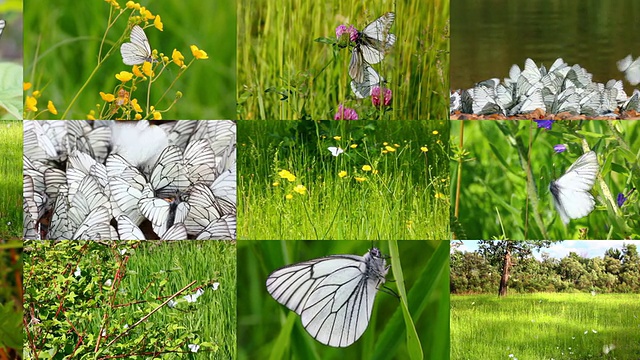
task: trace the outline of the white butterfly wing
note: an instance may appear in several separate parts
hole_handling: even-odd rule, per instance
[[[130,42],[122,44],[120,49],[124,64],[129,66],[143,64],[145,61],[150,62],[152,61],[151,54],[151,48],[143,29],[137,25],[132,28],[130,38]]]
[[[138,226],[126,215],[120,215],[117,219],[118,232],[120,240],[145,240],[145,236]]]
[[[336,157],[344,152],[344,150],[338,147],[328,147],[327,149],[329,150],[334,157]]]
[[[372,88],[380,85],[382,79],[376,71],[370,66],[366,65],[364,71],[363,82],[358,83],[353,79],[350,84],[353,92],[357,98],[364,98],[370,96]]]
[[[631,55],[628,55],[627,57],[617,62],[618,69],[626,74],[624,75],[631,85],[636,85],[640,83],[640,57],[634,61]]]
[[[580,218],[589,214],[595,208],[595,201],[593,197],[589,192],[593,187],[599,168],[596,152],[591,151],[586,153],[576,160],[563,176],[557,180],[551,182],[550,188],[555,206],[561,217],[562,221],[566,224],[572,219]]]
[[[362,54],[365,61],[370,64],[375,64],[380,62],[395,43],[396,39],[396,35],[388,33],[395,19],[395,13],[389,12],[380,17],[370,24],[366,26],[364,30],[359,34],[360,38]]]

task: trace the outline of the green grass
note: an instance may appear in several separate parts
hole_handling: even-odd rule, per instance
[[[640,325],[640,294],[607,294],[592,296],[588,294],[576,294],[538,293],[540,294],[510,295],[502,300],[494,295],[451,296],[451,359],[508,359],[509,353],[520,359],[636,359],[640,354],[640,347],[637,336]],[[615,344],[615,350],[607,355],[603,354],[603,345]]]
[[[293,0],[276,2],[265,0],[240,0],[238,10],[238,119],[286,120],[297,119],[327,120],[333,118],[340,103],[357,111],[360,119],[393,119],[406,120],[447,119],[449,104],[449,72],[448,35],[449,2],[440,0],[425,2],[416,0],[382,3],[360,1],[348,2],[333,0],[320,2]],[[335,28],[342,24],[351,24],[360,30],[386,12],[395,12],[396,20],[390,31],[398,36],[393,51],[379,64],[373,66],[386,81],[393,92],[392,109],[385,114],[372,108],[371,99],[356,100],[351,91],[348,70],[350,51],[346,49],[335,51],[331,44],[313,41],[319,38],[335,39]]]
[[[344,122],[272,121],[266,122],[238,121],[239,163],[238,183],[239,203],[239,239],[368,239],[448,239],[449,203],[445,198],[439,198],[448,188],[448,162],[446,144],[448,137],[448,121],[428,121]],[[339,147],[346,150],[343,154],[333,158],[327,147]],[[283,169],[297,177],[292,183],[278,175]],[[307,189],[303,194],[295,192],[295,187],[300,185]],[[385,154],[385,143],[397,150]],[[371,171],[364,171],[362,166],[371,166]],[[338,174],[342,171],[347,173],[342,179]],[[423,146],[428,148],[427,152],[420,151]]]
[[[22,162],[21,158],[22,152],[22,122],[18,121],[0,120],[0,195],[3,199],[0,203],[0,238],[6,239],[11,238],[16,239],[20,239],[22,235]]]
[[[165,110],[175,98],[178,90],[184,94],[173,107],[162,116],[166,119],[235,119],[236,35],[236,1],[140,1],[141,5],[146,6],[155,15],[159,14],[164,24],[164,32],[151,27],[145,30],[152,48],[163,53],[171,59],[173,48],[181,51],[187,64],[193,57],[189,47],[194,44],[208,53],[209,59],[195,61],[187,71],[177,78],[179,72],[176,64],[171,64],[152,86],[150,103],[160,110]],[[96,67],[100,45],[109,20],[109,3],[102,1],[80,1],[64,0],[54,3],[44,0],[25,0],[25,29],[46,29],[46,31],[26,31],[24,41],[25,64],[24,79],[34,84],[33,90],[41,90],[42,96],[38,101],[39,111],[46,109],[48,99],[53,101],[59,112],[57,116],[43,114],[38,118],[59,118]],[[90,110],[95,109],[97,104],[104,105],[98,92],[113,93],[116,85],[120,83],[114,76],[121,71],[131,71],[131,66],[123,65],[118,44],[87,85],[64,119],[85,119]],[[121,36],[127,26],[128,12],[120,18],[106,36],[104,54]],[[146,104],[147,82],[139,85],[132,98],[137,97],[142,107]],[[161,101],[157,103],[174,80],[174,85]],[[119,0],[123,8],[126,1]]]
[[[460,141],[461,127],[464,123],[463,149],[467,152],[459,174],[457,161],[452,162],[451,176],[454,180],[451,193],[452,203],[455,204],[457,180],[460,175],[459,219],[469,239],[489,239],[503,235],[509,239],[634,239],[640,237],[640,204],[637,193],[631,197],[622,208],[617,207],[616,198],[618,193],[627,193],[634,187],[638,187],[640,152],[640,121],[607,121],[601,120],[556,122],[550,131],[538,128],[533,121],[517,121],[453,121],[451,130],[452,140],[452,153],[457,153]],[[584,151],[582,147],[584,141],[598,154],[600,169],[598,178],[591,192],[595,197],[596,205],[595,210],[584,218],[573,220],[565,227],[554,207],[548,187],[551,180],[558,179]],[[557,144],[566,144],[569,150],[561,154],[554,153],[553,146]],[[532,178],[528,183],[525,170],[531,170]]]
[[[55,348],[62,354],[72,354],[81,333],[84,346],[76,350],[75,356],[83,354],[94,356],[93,350],[102,324],[107,324],[107,340],[103,342],[96,354],[130,356],[143,344],[147,345],[146,351],[154,350],[164,352],[159,358],[175,358],[177,351],[182,358],[229,359],[236,356],[236,243],[209,241],[177,241],[173,242],[140,242],[135,250],[121,242],[115,250],[93,242],[31,242],[24,245],[30,249],[29,255],[25,256],[25,309],[34,308],[42,323],[37,326],[30,326],[30,334],[50,334],[52,340],[37,345],[42,349]],[[149,314],[171,296],[192,282],[196,283],[174,299],[179,303],[173,309],[166,305],[134,327],[135,323]],[[193,294],[197,286],[205,287],[205,293],[192,305],[183,300],[184,295]],[[110,347],[105,345],[124,332],[125,324],[131,327],[129,334],[122,337]],[[125,276],[122,282],[113,281],[113,286],[101,286],[108,279],[115,279],[116,272]],[[190,355],[186,344],[202,344],[199,353]],[[65,297],[63,312],[48,311],[59,306],[59,299]],[[119,249],[128,248],[127,258],[119,257]],[[208,284],[220,282],[219,290],[213,291]],[[79,278],[73,274],[78,266],[83,274]],[[124,268],[118,268],[124,258]],[[58,323],[64,317],[63,324]]]
[[[317,342],[303,329],[299,316],[282,306],[269,295],[265,286],[266,279],[271,272],[285,265],[334,254],[350,254],[363,255],[372,246],[379,247],[383,254],[389,255],[394,242],[378,241],[370,243],[347,241],[238,241],[238,262],[245,265],[238,267],[238,282],[243,284],[238,293],[238,335],[239,359],[278,359],[282,358],[317,359],[409,359],[412,354],[407,345],[405,322],[402,314],[400,301],[394,296],[381,291],[377,294],[370,323],[361,338],[347,348],[333,348]],[[424,359],[449,359],[449,320],[448,261],[449,241],[397,241],[398,255],[386,262],[396,261],[387,275],[386,287],[397,292],[399,274],[404,278],[411,323],[415,325]]]

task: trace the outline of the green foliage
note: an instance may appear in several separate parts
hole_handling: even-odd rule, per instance
[[[398,283],[402,277],[406,291],[406,300],[409,319],[403,317],[401,300],[382,291],[377,294],[371,320],[362,338],[347,348],[334,348],[323,345],[312,338],[304,329],[298,316],[274,300],[266,291],[265,282],[270,272],[289,264],[334,254],[364,254],[369,249],[363,242],[343,241],[239,241],[239,263],[245,264],[238,268],[238,278],[244,289],[238,293],[239,323],[238,331],[239,359],[269,358],[328,359],[363,358],[367,359],[418,358],[421,351],[427,359],[448,359],[449,346],[448,317],[449,297],[447,289],[448,269],[448,241],[397,241],[398,253],[387,276],[386,286],[395,291],[399,290]],[[421,349],[410,350],[406,337],[407,320],[415,327]],[[397,245],[383,241],[372,243],[385,254],[390,254],[389,248]]]
[[[449,1],[433,0],[427,3],[415,0],[391,3],[347,2],[332,0],[320,3],[311,1],[289,0],[278,2],[263,0],[242,0],[239,5],[238,26],[238,119],[282,119],[292,120],[303,119],[322,120],[333,119],[340,103],[356,110],[360,119],[382,119],[409,120],[446,119],[448,115],[449,74],[448,33]],[[396,20],[390,31],[398,36],[393,49],[380,64],[373,65],[377,72],[388,81],[393,97],[391,109],[379,110],[373,108],[370,97],[357,101],[351,91],[348,70],[351,53],[347,48],[338,46],[335,39],[335,28],[342,24],[351,24],[360,30],[386,12],[395,12]]]
[[[640,237],[640,203],[637,195],[632,195],[622,208],[618,207],[615,196],[619,193],[628,193],[633,187],[640,187],[636,180],[640,178],[640,122],[619,120],[563,121],[555,122],[551,131],[539,129],[533,121],[490,121],[452,122],[452,151],[463,163],[451,163],[452,178],[456,178],[461,170],[461,183],[451,190],[453,198],[460,189],[458,219],[468,238],[475,239],[501,238],[518,240],[529,239],[613,239],[636,238]],[[592,191],[596,199],[596,209],[584,218],[573,220],[565,227],[553,206],[548,187],[550,181],[559,178],[580,155],[587,151],[586,147],[597,152],[600,165],[600,172]],[[552,147],[557,144],[566,144],[569,150],[562,154],[555,154]],[[465,127],[463,143],[463,149],[459,149],[461,126]]]
[[[4,119],[22,119],[23,104],[22,99],[22,66],[12,63],[0,63],[0,116]]]
[[[19,354],[21,353],[22,343],[22,308],[19,303],[21,300],[21,288],[22,284],[19,281],[22,270],[22,260],[20,257],[20,251],[23,243],[19,240],[5,241],[0,239],[0,356],[6,352],[3,351],[12,349]]]
[[[589,294],[538,294],[517,295],[501,298],[494,295],[451,296],[451,359],[508,359],[510,354],[519,359],[568,359],[572,360],[595,359],[634,359],[638,356],[637,333],[637,315],[640,311],[640,296],[636,294],[606,294],[593,296]],[[613,344],[616,348],[605,355],[605,347]]]
[[[22,235],[22,161],[22,121],[0,120],[0,197],[3,199],[0,202],[0,239],[20,239]]]
[[[197,241],[169,242],[117,242],[111,247],[95,242],[70,242],[31,241],[24,243],[29,252],[25,259],[25,322],[30,325],[26,328],[25,347],[29,352],[24,358],[35,358],[34,349],[38,358],[60,358],[65,355],[77,358],[124,357],[134,359],[153,358],[196,358],[188,348],[189,344],[199,344],[198,358],[227,359],[235,357],[235,283],[235,244],[229,242]],[[205,289],[204,294],[194,303],[188,303],[184,296],[195,293],[196,286]],[[210,285],[219,282],[219,289],[214,291]],[[170,299],[176,301],[174,306],[166,304]]]
[[[239,165],[238,183],[239,203],[239,239],[448,239],[449,204],[443,194],[448,187],[448,165],[446,143],[448,136],[448,122],[423,121],[352,122],[330,121],[319,122],[299,121],[270,121],[266,122],[240,121],[238,125]],[[327,147],[341,147],[345,152],[334,158]],[[296,192],[296,186],[305,186],[305,191]],[[283,169],[295,177],[286,179]]]
[[[38,102],[39,111],[45,108],[49,98],[57,106],[60,116],[68,110],[66,119],[86,119],[91,109],[96,111],[96,104],[101,105],[96,114],[109,105],[101,99],[99,92],[110,93],[117,96],[117,86],[121,83],[114,76],[122,71],[132,71],[131,67],[123,64],[120,52],[120,43],[129,41],[127,20],[130,10],[126,10],[107,32],[107,24],[115,19],[115,14],[110,15],[110,4],[104,1],[79,1],[65,0],[54,3],[46,0],[25,0],[25,29],[46,29],[46,31],[25,31],[25,81],[33,82],[33,90],[41,90],[42,96]],[[236,47],[234,42],[236,31],[236,6],[234,1],[186,1],[167,1],[143,2],[154,15],[160,15],[165,28],[162,32],[152,27],[145,31],[151,46],[171,59],[173,49],[181,50],[187,65],[193,57],[190,48],[193,44],[208,53],[209,59],[197,60],[182,74],[176,64],[170,63],[162,75],[156,78],[150,93],[146,92],[148,83],[140,83],[131,98],[138,98],[140,105],[145,109],[147,102],[161,111],[171,107],[162,117],[166,119],[225,119],[234,118],[235,102]],[[178,91],[182,92],[182,97],[176,100]],[[124,8],[125,1],[119,0],[120,5]],[[104,61],[98,65],[100,54]],[[53,116],[44,113],[40,118]]]

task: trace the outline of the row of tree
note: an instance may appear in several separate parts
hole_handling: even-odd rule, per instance
[[[550,246],[552,241],[480,241],[478,252],[464,252],[454,249],[451,254],[450,271],[450,290],[452,294],[485,293],[494,293],[497,289],[500,296],[506,295],[508,288],[519,293],[538,292],[585,292],[608,293],[640,293],[640,256],[635,244],[626,244],[620,249],[609,248],[601,257],[585,258],[573,252],[561,259],[552,258],[543,252],[541,261],[536,259],[531,255],[533,250]]]

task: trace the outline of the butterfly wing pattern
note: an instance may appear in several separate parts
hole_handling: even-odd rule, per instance
[[[236,239],[235,122],[223,120],[213,121],[163,121],[162,128],[142,120],[135,126],[112,121],[66,121],[60,120],[26,121],[24,126],[25,150],[23,159],[24,185],[24,238],[102,240],[158,238],[170,240],[193,239]],[[141,125],[136,137],[126,134]],[[201,129],[200,134],[195,136],[197,129]],[[219,123],[211,125],[199,123]],[[194,214],[188,217],[193,208]]]
[[[369,71],[365,66],[381,62],[396,42],[396,36],[390,33],[390,29],[393,24],[395,17],[394,12],[388,12],[377,19],[365,27],[358,35],[352,53],[349,66],[349,75],[357,84],[361,84],[365,82],[365,73]]]
[[[149,62],[153,62],[151,47],[144,31],[140,26],[136,25],[131,29],[130,42],[124,43],[122,44],[120,49],[124,65],[138,65],[144,63],[145,61]]]
[[[578,158],[560,178],[550,183],[549,188],[552,195],[554,204],[564,224],[568,224],[571,219],[577,219],[586,216],[593,211],[595,204],[594,198],[589,192],[593,187],[599,168],[596,152],[590,151]]]
[[[384,283],[388,269],[379,249],[374,248],[362,256],[350,255],[334,255],[290,265],[277,270],[270,274],[266,282],[267,290],[275,300],[300,315],[304,327],[309,334],[321,343],[334,347],[348,347],[361,337],[368,325],[377,291]]]

